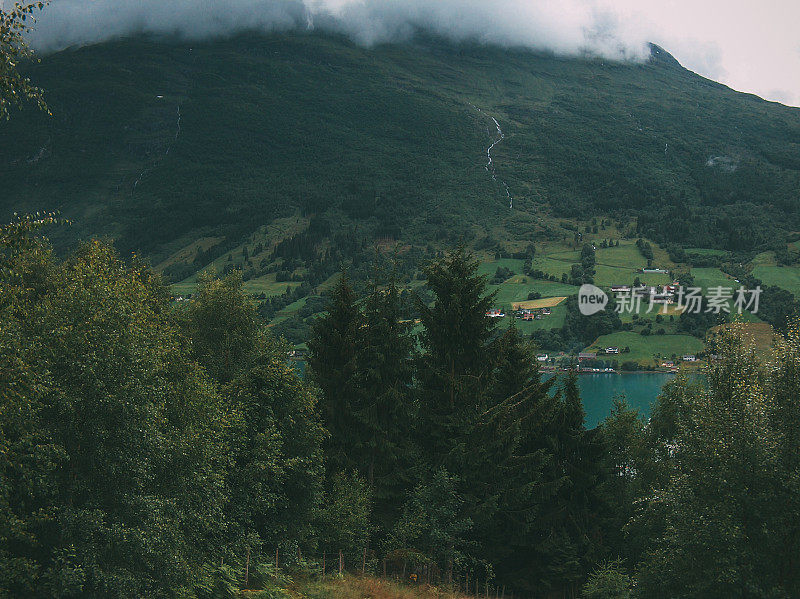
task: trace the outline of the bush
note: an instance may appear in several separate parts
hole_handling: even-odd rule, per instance
[[[618,560],[600,565],[589,577],[583,588],[581,596],[586,599],[630,599],[632,596],[632,579],[624,570]]]

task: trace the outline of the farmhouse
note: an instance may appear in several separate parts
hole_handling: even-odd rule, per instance
[[[548,361],[549,357],[549,355],[547,354],[537,354],[536,359],[540,362],[544,362]]]
[[[695,355],[684,355],[682,358],[683,361],[688,362],[693,362],[697,361],[697,359]]]
[[[609,346],[611,347],[606,347],[604,351],[605,351],[606,354],[619,354],[620,352],[619,347],[613,346]]]
[[[501,310],[503,309],[490,309],[490,310],[486,312],[486,316],[490,318],[501,318],[505,316],[505,313]]]

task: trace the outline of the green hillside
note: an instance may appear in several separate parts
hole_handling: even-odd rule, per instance
[[[684,70],[665,53],[645,64],[621,64],[598,59],[579,60],[476,45],[453,45],[425,37],[412,44],[362,48],[342,38],[316,34],[250,35],[215,41],[178,43],[152,39],[134,39],[64,51],[46,58],[30,74],[47,92],[53,119],[27,110],[0,126],[0,214],[55,208],[77,223],[69,232],[56,234],[56,243],[93,234],[111,234],[123,250],[139,250],[157,263],[204,237],[220,239],[210,255],[187,261],[184,276],[280,217],[324,215],[333,226],[318,237],[336,247],[335,231],[354,223],[364,240],[399,238],[414,243],[468,240],[529,241],[533,234],[547,233],[549,215],[564,218],[611,215],[628,219],[648,238],[698,247],[768,250],[799,226],[800,153],[800,111],[736,92]],[[492,149],[497,181],[485,169],[487,146],[498,137],[492,118],[496,118],[506,137]],[[504,181],[515,201],[510,211]]]

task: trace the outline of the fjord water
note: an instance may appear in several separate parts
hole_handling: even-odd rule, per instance
[[[626,373],[622,374],[582,374],[578,376],[578,384],[586,415],[586,428],[594,428],[610,414],[614,398],[620,396],[624,396],[631,407],[637,409],[643,418],[649,417],[652,405],[655,401],[665,383],[673,379],[675,375],[671,373]]]

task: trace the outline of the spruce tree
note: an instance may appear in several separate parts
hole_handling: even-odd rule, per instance
[[[358,389],[358,400],[355,413],[359,426],[358,447],[353,448],[362,456],[360,469],[365,479],[371,487],[377,523],[385,530],[391,524],[411,482],[409,470],[414,454],[411,427],[414,410],[412,393],[414,342],[411,332],[411,322],[403,321],[399,290],[392,280],[384,289],[375,282],[364,306],[363,345],[359,348],[356,378]]]
[[[542,383],[532,347],[512,325],[499,340],[490,394],[492,405],[485,411],[477,425],[471,446],[481,453],[481,465],[468,473],[470,482],[469,488],[476,497],[476,508],[473,516],[475,537],[481,548],[483,560],[494,563],[496,572],[503,583],[524,590],[536,557],[535,532],[543,506],[553,495],[555,486],[545,476],[549,458],[545,424],[553,401],[548,393],[555,379]]]
[[[321,410],[325,426],[329,434],[326,450],[330,472],[346,472],[363,469],[363,452],[354,452],[360,440],[357,436],[360,425],[357,416],[359,396],[356,377],[359,353],[363,346],[363,316],[347,276],[344,272],[330,294],[327,313],[314,322],[312,338],[308,342],[310,351],[308,364],[314,381],[322,391]]]
[[[449,468],[458,467],[462,460],[457,454],[465,452],[464,435],[484,406],[493,362],[493,337],[495,333],[495,322],[485,314],[491,308],[494,298],[492,294],[487,295],[485,278],[477,274],[478,263],[462,246],[448,255],[432,263],[426,270],[428,285],[436,298],[432,307],[418,300],[418,308],[424,329],[420,337],[423,353],[418,370],[420,382],[420,440],[434,465],[446,464]]]
[[[547,424],[547,433],[550,456],[544,476],[547,488],[553,491],[551,499],[545,502],[537,526],[539,569],[532,582],[562,593],[573,594],[598,559],[601,506],[599,487],[601,480],[602,448],[596,431],[586,431],[584,423],[585,416],[574,370],[566,376],[551,408]]]

